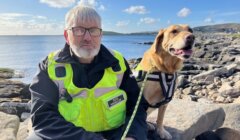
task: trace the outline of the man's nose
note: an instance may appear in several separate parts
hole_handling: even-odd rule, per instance
[[[88,30],[87,30],[84,35],[84,38],[82,39],[87,40],[91,40],[91,36]]]

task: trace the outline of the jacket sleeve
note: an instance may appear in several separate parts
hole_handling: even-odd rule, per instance
[[[88,132],[83,129],[84,128],[74,126],[72,123],[65,121],[65,120],[61,115],[58,110],[59,95],[57,86],[55,84],[49,77],[47,71],[47,59],[46,59],[41,63],[39,65],[39,69],[30,86],[32,104],[31,105],[31,112],[33,128],[36,134],[44,139],[71,140],[99,140],[103,139],[102,136],[96,133]]]
[[[127,107],[126,120],[125,127],[127,126],[128,122],[130,119],[136,104],[140,90],[137,84],[136,80],[132,74],[132,73],[126,60],[125,59],[125,63],[127,67],[127,68],[126,72],[124,74],[122,83],[120,87],[122,89],[127,93]],[[142,98],[138,108],[137,112],[129,130],[127,137],[132,137],[136,139],[137,140],[146,140],[147,138],[147,128],[146,119],[147,115],[146,111],[148,106],[146,101],[143,96]]]

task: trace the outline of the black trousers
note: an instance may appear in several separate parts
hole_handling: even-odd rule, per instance
[[[101,134],[105,139],[110,140],[120,140],[125,130],[124,127],[119,127],[121,128],[114,129],[110,131],[98,133]],[[44,140],[44,139],[40,137],[33,131],[29,134],[29,135],[26,140]],[[143,136],[141,136],[142,138],[146,137],[146,134],[138,134]],[[148,139],[151,140],[153,139]]]

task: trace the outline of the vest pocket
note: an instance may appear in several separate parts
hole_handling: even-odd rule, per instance
[[[112,92],[108,94],[103,96],[104,97],[100,97],[102,102],[102,109],[104,117],[104,121],[106,122],[106,126],[110,129],[119,127],[120,126],[125,122],[126,110],[126,103],[127,97],[126,99],[126,94],[124,91],[118,90],[119,91],[114,91],[114,93],[112,93]]]
[[[79,115],[81,110],[82,104],[82,102],[78,100],[82,100],[80,99],[75,99],[77,98],[73,99],[74,100],[70,103],[65,100],[61,100],[59,103],[59,106],[58,104],[60,114],[63,116],[66,121],[71,122],[75,124],[78,120]]]

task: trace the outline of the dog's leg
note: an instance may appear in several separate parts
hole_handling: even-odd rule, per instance
[[[167,106],[167,104],[160,106],[158,110],[157,125],[157,131],[161,138],[164,139],[172,139],[172,137],[170,133],[166,130],[165,129],[163,125],[163,121],[165,113]]]

